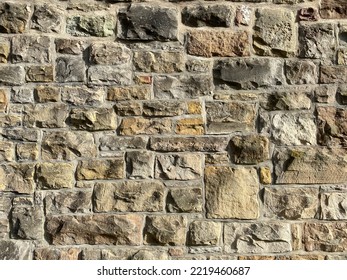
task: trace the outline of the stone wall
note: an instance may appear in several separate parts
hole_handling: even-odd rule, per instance
[[[343,0],[260,0],[208,1],[54,0],[50,1],[2,0],[0,4],[0,259],[343,259],[347,257],[347,3]]]

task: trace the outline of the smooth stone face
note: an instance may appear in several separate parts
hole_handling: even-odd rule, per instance
[[[22,194],[33,194],[35,186],[34,179],[34,164],[14,163],[12,164],[0,165],[0,190],[3,191],[8,192],[8,191],[17,193]]]
[[[26,25],[29,19],[30,14],[30,10],[28,5],[17,3],[0,3],[0,33],[22,33],[25,31]]]
[[[247,219],[257,219],[259,215],[259,204],[258,200],[259,184],[257,172],[254,168],[239,168],[235,169],[227,166],[207,166],[205,169],[206,207],[208,218],[224,218]]]
[[[30,256],[32,252],[32,246],[29,242],[25,241],[9,240],[0,240],[0,260],[27,260],[31,259]]]
[[[69,188],[73,188],[75,181],[75,175],[74,177],[75,169],[75,165],[71,163],[41,163],[36,166],[36,174],[38,187],[41,189],[54,189]]]
[[[217,245],[220,241],[222,225],[219,223],[211,221],[195,221],[190,224],[189,229],[189,243],[192,245]]]
[[[203,208],[203,196],[201,188],[186,188],[182,189],[180,188],[170,189],[167,199],[167,210],[170,212],[201,212]]]

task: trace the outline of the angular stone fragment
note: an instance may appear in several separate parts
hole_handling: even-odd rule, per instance
[[[0,191],[13,192],[23,194],[33,194],[35,186],[34,179],[34,164],[29,164],[13,163],[15,164],[0,165]]]
[[[92,204],[92,190],[86,190],[84,191],[72,191],[56,192],[54,191],[46,193],[44,200],[45,210],[45,214],[58,214],[81,213],[87,213],[91,212]]]
[[[36,165],[36,171],[37,185],[39,189],[54,189],[69,188],[73,188],[75,181],[75,175],[74,177],[75,169],[75,165],[71,163],[65,163],[60,162],[56,163],[41,163]]]
[[[43,136],[42,143],[42,159],[45,160],[55,159],[66,160],[73,160],[80,157],[94,157],[97,155],[97,151],[93,136],[91,133],[86,132],[58,131],[52,132],[45,132]]]
[[[37,260],[44,260],[42,261],[51,260],[80,260],[79,256],[81,252],[81,249],[77,248],[58,248],[60,249],[54,248],[36,248],[34,252],[34,259]]]
[[[65,121],[68,116],[68,111],[69,109],[67,105],[63,104],[54,103],[45,104],[27,105],[24,106],[24,111],[23,124],[27,127],[55,128],[66,127]]]
[[[116,101],[135,100],[149,100],[151,96],[151,89],[150,87],[142,86],[135,86],[131,87],[108,87],[107,96],[107,100],[112,101]]]
[[[91,66],[88,70],[88,82],[92,85],[113,85],[126,86],[131,84],[132,82],[132,72],[118,67],[112,66]]]
[[[327,19],[346,19],[347,17],[347,8],[346,4],[344,0],[322,0],[321,3],[320,10],[320,14],[322,18]]]
[[[159,178],[169,180],[188,180],[199,179],[203,173],[202,166],[203,156],[199,154],[168,155],[164,154],[165,155],[157,155],[156,160],[155,174],[155,178]]]
[[[221,231],[222,225],[219,223],[214,222],[210,221],[195,221],[190,224],[189,229],[189,244],[194,245],[216,245],[219,243],[221,235]]]
[[[133,57],[133,63],[138,71],[150,73],[150,72],[161,73],[168,73],[181,72],[185,70],[184,55],[180,52],[169,51],[161,52],[139,51],[135,51]]]
[[[264,193],[264,204],[266,211],[264,216],[271,218],[275,217],[293,220],[302,219],[314,219],[318,213],[319,189],[317,188],[285,188],[281,187],[279,188],[265,188]]]
[[[186,106],[184,102],[180,101],[165,101],[159,100],[161,101],[148,101],[143,103],[143,112],[144,116],[153,117],[178,116],[183,114],[186,110]]]
[[[105,43],[94,43],[91,45],[90,58],[91,62],[97,64],[120,65],[129,63],[131,59],[131,51],[125,45],[118,43],[112,43],[108,42],[107,44]]]
[[[141,216],[131,214],[123,215],[95,215],[61,216],[51,216],[46,219],[46,232],[50,244],[57,245],[75,245],[84,244],[95,245],[99,244],[116,245],[140,245],[142,238],[142,231],[143,217]]]
[[[285,80],[283,68],[283,61],[279,59],[273,58],[245,58],[243,59],[233,59],[221,61],[215,66],[215,77],[239,89],[252,89],[262,87],[266,87],[276,85],[281,85],[285,83]]]
[[[288,84],[314,84],[318,83],[318,74],[317,67],[312,61],[306,60],[287,60],[285,66],[285,71]]]
[[[276,184],[333,184],[344,183],[347,179],[346,170],[347,172],[347,153],[345,149],[330,149],[322,148],[318,149],[306,148],[295,148],[297,149],[285,150],[280,150],[275,153],[274,158],[276,162],[275,170],[277,175]]]
[[[176,122],[176,126],[175,131],[177,134],[188,135],[200,135],[204,134],[205,130],[204,125],[204,121],[202,117],[197,117],[199,118],[189,118],[181,119]]]
[[[256,18],[253,37],[253,46],[258,54],[268,56],[283,56],[285,57],[293,55],[296,49],[295,15],[291,11],[287,10],[268,9],[258,9],[256,12]]]
[[[169,212],[201,212],[203,207],[203,203],[202,190],[201,188],[174,188],[176,189],[171,189],[168,195],[167,200],[167,208]]]
[[[31,259],[32,249],[32,244],[26,241],[6,240],[0,240],[0,260],[27,260]]]
[[[153,178],[154,176],[154,161],[155,157],[153,152],[145,151],[127,151],[126,155],[127,177],[131,179],[140,179]]]
[[[221,31],[199,30],[193,30],[188,32],[187,47],[187,52],[192,55],[199,56],[207,57],[218,56],[225,57],[246,56],[250,56],[249,45],[249,36],[248,32],[244,31]]]
[[[53,67],[51,66],[29,66],[27,67],[26,68],[26,81],[29,82],[52,82],[54,81],[53,72]]]
[[[40,31],[43,32],[51,32],[60,33],[63,21],[63,11],[56,8],[55,6],[51,5],[43,4],[45,5],[35,5],[35,9],[33,15],[31,19],[31,29],[35,29]]]
[[[347,146],[347,126],[346,122],[347,114],[347,110],[341,108],[331,107],[332,106],[327,107],[323,107],[319,106],[321,107],[317,107],[317,114],[318,136],[318,143],[322,145],[326,145],[331,146],[341,145],[345,147]]]
[[[120,135],[135,135],[146,134],[150,135],[157,134],[166,134],[172,132],[172,120],[165,118],[160,119],[158,118],[148,119],[140,117],[131,117],[127,118],[123,118],[120,127]]]
[[[86,78],[85,71],[85,64],[83,60],[81,58],[77,57],[58,57],[56,60],[56,81],[59,82],[63,83],[68,82],[85,82]]]
[[[71,110],[68,121],[69,125],[77,129],[94,131],[101,130],[111,130],[116,129],[116,114],[112,108],[93,108],[91,109],[87,108],[83,109],[77,108]]]
[[[14,160],[14,144],[13,142],[5,141],[0,141],[0,162],[3,161],[10,161]]]
[[[117,151],[124,151],[130,149],[146,149],[147,144],[148,140],[146,137],[134,136],[136,137],[121,137],[114,135],[103,135],[99,140],[100,145],[99,146],[99,150],[102,151],[108,152]]]
[[[207,118],[206,116],[207,124],[207,133],[212,134],[219,134],[228,133],[236,131],[253,131],[255,126],[256,112],[254,104],[250,104],[235,102],[218,102],[208,101],[205,103]]]
[[[85,180],[106,179],[121,179],[125,177],[124,166],[124,160],[121,158],[115,158],[113,159],[93,159],[80,161],[77,168],[76,176],[78,180]]]
[[[163,211],[164,201],[164,185],[158,181],[126,181],[124,182],[102,183],[97,183],[94,188],[93,198],[94,208],[94,212],[109,212],[113,211],[124,212],[159,212]]]
[[[59,88],[50,86],[39,86],[35,88],[34,93],[35,100],[40,103],[52,102],[56,102],[60,101],[60,93]]]
[[[326,84],[347,83],[347,67],[343,66],[321,66],[320,69],[320,77],[319,82],[325,84]]]
[[[159,40],[161,41],[176,40],[178,31],[178,13],[175,8],[161,7],[157,5],[149,5],[133,4],[125,11],[120,11],[117,18],[119,19],[117,27],[118,31],[117,34],[119,39],[138,40]]]
[[[146,225],[144,231],[144,236],[145,244],[176,245],[184,245],[186,240],[186,235],[187,219],[185,216],[172,215],[168,216],[151,216],[147,217],[146,221]]]
[[[33,207],[26,207],[21,206],[13,208],[11,217],[12,219],[12,228],[11,237],[13,238],[34,240],[38,240],[43,238],[43,213],[41,208],[37,206]]]
[[[321,211],[321,219],[328,220],[346,220],[347,218],[347,193],[340,193],[334,192],[336,193],[323,193],[321,196],[321,205],[320,203]]]
[[[34,161],[38,160],[39,156],[40,148],[39,150],[39,145],[35,143],[18,143],[16,147],[16,152],[17,160],[20,161]]]
[[[305,249],[308,251],[342,252],[345,252],[347,247],[347,235],[346,228],[347,224],[344,222],[332,222],[330,223],[306,223],[304,229],[304,239]]]
[[[0,3],[0,33],[22,33],[25,31],[26,25],[29,19],[30,13],[30,9],[28,5],[24,4],[16,3],[11,3],[7,2],[5,3]]]
[[[231,27],[232,23],[234,12],[231,6],[223,5],[201,5],[196,6],[188,6],[184,8],[181,13],[182,21],[185,25],[193,27],[200,27],[204,26],[217,27]]]
[[[79,40],[69,39],[55,39],[55,41],[56,49],[57,53],[73,55],[77,55],[82,54],[82,53],[87,47],[87,43],[83,41]]]
[[[66,25],[66,32],[71,35],[76,36],[87,36],[106,37],[114,35],[115,24],[113,16],[109,15],[103,16],[105,15],[85,15],[81,16],[77,15],[68,18]]]
[[[265,101],[260,102],[260,106],[266,110],[274,111],[275,110],[299,110],[310,109],[312,104],[311,97],[312,99],[312,92],[308,90],[303,90],[299,88],[295,87],[284,91],[280,90],[267,95]]]
[[[248,219],[256,219],[259,215],[259,205],[258,200],[259,184],[257,172],[254,168],[239,168],[235,169],[230,167],[224,166],[217,167],[215,166],[209,166],[205,168],[206,202],[207,218],[225,218]]]
[[[0,41],[0,63],[7,63],[8,61],[9,56],[10,52],[10,44],[9,40],[1,38]]]
[[[235,163],[244,164],[256,164],[265,161],[269,159],[269,142],[267,138],[263,136],[257,135],[251,135],[249,136],[237,136],[233,137],[231,141],[232,145],[231,157]]]
[[[224,233],[224,242],[226,246],[225,250],[229,253],[251,254],[268,253],[280,253],[292,251],[291,240],[290,224],[282,223],[267,222],[265,223],[229,223],[225,224]]]
[[[28,35],[20,35],[22,36],[17,36],[12,39],[12,59],[13,63],[48,63],[51,61],[50,44],[50,38],[46,36]]]
[[[25,83],[25,71],[23,67],[22,66],[6,65],[0,65],[0,84],[8,85],[12,86],[13,85],[21,85]]]
[[[317,129],[313,119],[310,115],[306,114],[288,114],[278,113],[273,116],[272,121],[272,137],[277,145],[312,145],[316,144],[316,137]]]

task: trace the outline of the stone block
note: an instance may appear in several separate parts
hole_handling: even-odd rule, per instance
[[[5,161],[12,161],[15,159],[14,156],[14,148],[15,146],[13,142],[7,141],[0,141],[0,162]]]
[[[110,101],[118,101],[137,100],[149,100],[151,96],[151,89],[150,87],[142,86],[135,86],[131,87],[108,87],[107,95],[106,99]]]
[[[30,66],[26,67],[26,81],[29,82],[52,82],[54,81],[53,72],[53,67],[49,65],[45,66]]]
[[[87,43],[86,42],[82,40],[74,39],[57,38],[56,40],[55,38],[55,46],[56,52],[62,54],[75,55],[79,55],[83,53],[83,51],[85,51],[87,47]]]
[[[55,33],[60,33],[61,31],[62,26],[63,22],[63,10],[58,9],[56,6],[51,5],[47,4],[42,4],[44,5],[35,5],[35,7],[33,15],[31,19],[31,29],[33,29],[46,33],[54,32]]]
[[[343,192],[335,192],[331,193],[323,193],[321,196],[321,201],[320,205],[321,209],[321,219],[326,220],[346,220],[347,218],[347,193]]]
[[[111,42],[106,43],[92,43],[90,48],[90,60],[92,63],[99,64],[117,65],[128,64],[131,60],[131,54],[132,56],[131,50],[124,45],[119,43]]]
[[[60,88],[62,101],[72,105],[79,106],[87,105],[94,106],[98,106],[102,104],[104,99],[105,94],[105,90],[102,88],[89,88],[85,86],[68,86]]]
[[[65,121],[68,117],[69,109],[67,105],[60,103],[51,103],[45,104],[25,105],[23,111],[24,115],[23,118],[23,122],[24,126],[29,127],[52,128],[59,128],[66,127]]]
[[[86,78],[85,72],[86,70],[84,61],[79,57],[58,57],[56,60],[56,69],[55,67],[56,75],[56,81],[61,83],[74,82],[85,82]]]
[[[112,36],[114,34],[115,26],[115,21],[113,16],[109,15],[78,15],[67,18],[66,27],[66,32],[71,35],[81,37],[87,36],[104,37]]]
[[[176,134],[187,135],[203,135],[205,131],[204,125],[204,121],[202,117],[197,117],[199,118],[187,118],[181,119],[176,122],[176,126],[175,130]]]
[[[108,85],[127,86],[132,84],[132,72],[128,70],[120,68],[116,66],[92,66],[88,68],[88,83],[92,85]]]
[[[47,63],[51,62],[51,58],[50,47],[51,42],[50,38],[46,36],[30,35],[22,35],[13,37],[12,42],[12,63]]]
[[[285,64],[285,70],[287,82],[289,84],[317,84],[318,82],[318,73],[317,68],[318,68],[314,62],[307,60],[287,60]]]
[[[321,3],[320,10],[320,14],[323,19],[346,19],[347,17],[347,7],[345,1],[341,0],[322,0]]]
[[[34,252],[34,259],[37,260],[41,260],[45,261],[50,260],[78,260],[80,259],[81,249],[77,248],[36,248]]]
[[[343,83],[347,83],[347,67],[343,65],[339,65],[337,66],[321,66],[320,69],[320,75],[319,82],[323,84],[332,84]]]
[[[154,176],[154,169],[155,157],[153,152],[147,151],[128,151],[126,154],[126,161],[127,177],[131,179],[144,179],[153,178]]]
[[[121,158],[114,158],[112,159],[93,159],[80,161],[77,167],[76,176],[77,180],[85,180],[106,179],[121,179],[125,177],[124,170],[125,169],[124,164],[124,160]]]
[[[202,212],[203,208],[203,196],[202,189],[198,187],[192,188],[175,188],[170,190],[167,197],[167,210],[170,212],[178,212],[180,213],[185,212],[187,213]]]
[[[12,229],[11,236],[12,238],[32,240],[41,240],[43,237],[43,221],[44,221],[42,209],[36,206],[32,207],[26,207],[21,206],[17,207],[13,207],[11,218]]]
[[[39,86],[34,89],[34,96],[36,101],[40,103],[53,102],[59,102],[60,100],[60,89],[56,87],[52,86]]]
[[[31,258],[32,251],[32,247],[31,243],[27,241],[7,240],[0,240],[0,260],[30,260]]]
[[[71,163],[65,163],[60,162],[56,163],[41,163],[37,164],[36,169],[36,173],[37,185],[39,189],[53,189],[70,188],[74,188],[75,178],[75,165]]]
[[[148,134],[146,135],[162,134],[166,134],[172,132],[172,120],[167,118],[153,118],[151,119],[139,117],[130,117],[126,118],[123,118],[120,127],[120,135],[127,135],[125,136],[134,135],[141,135]]]
[[[22,33],[25,31],[27,23],[29,19],[30,13],[30,9],[28,5],[19,3],[13,3],[8,2],[4,3],[0,3],[0,33]]]
[[[178,116],[184,114],[186,110],[186,105],[184,102],[180,101],[169,101],[163,100],[165,101],[159,100],[161,101],[147,101],[143,103],[143,112],[144,116],[151,117],[161,117]]]
[[[269,143],[268,138],[263,136],[257,135],[250,135],[248,136],[236,136],[231,139],[231,157],[235,163],[242,164],[257,164],[264,161],[268,160],[270,158],[269,151]]]
[[[25,71],[23,66],[7,65],[0,65],[0,86],[1,84],[13,86],[17,85],[21,85],[25,83]]]
[[[221,237],[222,226],[221,223],[219,223],[211,221],[198,221],[198,220],[192,222],[189,227],[189,233],[188,231],[189,240],[189,244],[192,245],[201,245],[205,246],[218,245],[220,241]]]
[[[35,188],[34,175],[34,164],[13,163],[13,164],[0,165],[0,190],[7,192],[13,192],[21,194],[32,194]]]
[[[122,102],[117,102],[114,107],[115,110],[118,116],[138,116],[142,115],[143,112],[141,103],[136,101],[120,101]]]
[[[38,144],[34,143],[18,143],[16,146],[16,152],[17,160],[20,161],[35,161],[39,159],[40,148]]]
[[[9,58],[10,50],[10,41],[6,39],[2,38],[0,40],[0,63],[7,63]]]
[[[99,146],[99,150],[106,153],[109,152],[120,151],[124,151],[130,149],[146,149],[148,138],[146,137],[137,136],[133,137],[121,137],[114,135],[103,135],[99,140],[100,145]]]

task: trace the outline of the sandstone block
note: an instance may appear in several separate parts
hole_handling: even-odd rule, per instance
[[[110,101],[117,101],[136,100],[149,100],[151,95],[151,89],[150,87],[142,86],[134,86],[132,87],[109,87],[107,93],[107,97],[106,99]]]
[[[56,60],[56,81],[59,82],[63,83],[68,82],[85,82],[86,79],[85,74],[85,64],[83,60],[81,58],[77,57],[58,57]]]
[[[92,85],[111,85],[126,86],[131,84],[132,82],[132,72],[128,70],[122,69],[118,67],[114,66],[92,66],[88,68],[88,83]]]
[[[7,191],[23,194],[33,194],[35,186],[34,179],[34,164],[30,164],[14,163],[15,164],[0,165],[0,190],[2,191],[9,192]]]
[[[146,221],[146,225],[144,231],[144,239],[146,244],[176,245],[184,245],[186,240],[187,219],[185,216],[171,215],[169,216],[151,216],[147,217]]]
[[[184,102],[180,101],[147,101],[143,103],[143,112],[144,116],[153,117],[178,116],[184,114],[186,110],[186,105]]]
[[[155,174],[155,178],[159,178],[169,180],[188,180],[199,179],[202,175],[203,169],[202,171],[202,166],[203,156],[199,154],[190,154],[176,155],[164,154],[162,155],[157,155],[156,159]]]
[[[176,188],[170,190],[167,199],[167,210],[170,212],[202,212],[203,206],[203,196],[201,188]]]
[[[76,36],[85,36],[106,37],[114,35],[115,23],[114,18],[110,15],[103,16],[103,15],[77,15],[68,18],[66,24],[66,32],[71,35]]]
[[[84,160],[79,162],[77,169],[76,176],[78,180],[84,180],[107,179],[121,179],[125,177],[124,166],[124,160],[121,158],[116,158],[112,159],[98,159]]]
[[[321,197],[321,219],[328,220],[346,220],[347,218],[347,193],[339,193],[335,192],[337,193],[323,193]]]
[[[165,118],[160,118],[162,119],[156,118],[150,119],[139,117],[129,117],[127,118],[123,118],[120,127],[120,135],[138,135],[145,134],[149,135],[170,133],[172,130],[172,120]]]
[[[298,19],[301,21],[318,21],[319,19],[319,13],[317,9],[312,7],[307,7],[309,8],[303,8],[298,11]]]
[[[115,110],[118,116],[138,116],[142,115],[143,112],[141,103],[136,101],[120,101],[122,102],[117,102],[114,107]]]
[[[37,184],[39,189],[54,189],[69,188],[73,188],[75,181],[74,172],[75,174],[75,168],[74,164],[70,163],[64,163],[58,162],[60,163],[43,163],[37,164],[36,169]]]
[[[190,224],[189,229],[189,244],[194,245],[210,245],[208,246],[214,245],[218,245],[220,241],[222,225],[220,223],[209,221],[194,221]]]
[[[20,128],[16,127],[18,128],[8,129],[4,129],[0,132],[3,137],[10,140],[24,141],[31,142],[37,142],[39,137],[39,133],[38,129],[32,129]]]
[[[1,40],[0,38],[0,63],[7,63],[8,61],[9,56],[10,52],[10,41],[2,38]]]
[[[13,85],[21,85],[25,83],[25,71],[23,67],[22,66],[6,65],[0,65],[0,84],[8,85],[12,86]]]
[[[0,215],[0,238],[2,239],[6,239],[8,237],[9,227],[9,222],[7,217],[3,215]]]
[[[71,109],[68,121],[69,125],[76,129],[83,130],[95,131],[100,130],[112,130],[116,129],[116,114],[112,108],[93,108],[91,109],[87,108],[79,109],[81,108]]]
[[[52,248],[39,248],[34,250],[34,259],[37,260],[80,260],[79,256],[81,252],[81,249],[75,248],[58,248],[60,249]]]
[[[346,19],[347,17],[347,8],[346,3],[342,0],[322,0],[320,8],[320,14],[322,18],[327,19]]]
[[[347,49],[343,48],[345,49],[338,49],[337,52],[337,65],[347,65]]]
[[[27,67],[26,68],[26,81],[29,82],[52,82],[54,81],[53,72],[53,67],[51,66],[29,66]]]
[[[260,183],[268,185],[272,183],[272,178],[271,171],[269,167],[261,167],[260,170],[259,175]]]
[[[200,135],[204,134],[205,130],[204,125],[204,121],[202,117],[197,117],[199,118],[187,118],[181,119],[176,122],[176,126],[175,131],[177,134],[188,135]]]
[[[109,212],[113,211],[122,212],[162,212],[164,205],[164,185],[158,181],[127,181],[123,182],[101,183],[95,184],[93,196],[94,198],[94,211],[99,212]]]
[[[34,207],[26,207],[21,206],[13,208],[11,217],[12,219],[12,228],[11,237],[13,238],[35,240],[39,240],[43,238],[43,214],[42,209],[36,206]]]
[[[141,245],[143,217],[141,216],[131,214],[123,215],[99,215],[95,214],[93,215],[63,216],[51,216],[46,219],[46,231],[50,244],[57,245],[75,245],[84,244],[95,245],[99,244],[118,245]]]
[[[320,69],[320,77],[319,82],[325,84],[326,84],[347,83],[347,67],[343,66],[321,66]]]
[[[285,67],[286,76],[288,84],[316,84],[318,81],[318,74],[317,67],[312,61],[304,60],[299,60],[295,61],[287,60],[285,66]]]
[[[15,146],[13,142],[5,141],[0,141],[0,162],[5,161],[13,161],[14,159],[14,148]]]
[[[69,110],[68,106],[64,104],[52,103],[48,103],[50,104],[46,104],[26,105],[24,107],[24,111],[23,124],[27,127],[55,128],[66,127],[65,120],[67,119]]]
[[[28,260],[31,258],[32,250],[32,246],[29,242],[25,241],[7,240],[0,240],[0,260]]]
[[[67,86],[69,87],[65,87],[61,88],[62,101],[63,101],[72,105],[80,106],[84,105],[97,106],[102,104],[104,99],[105,94],[105,90],[101,88],[89,88],[85,86]]]
[[[154,169],[155,157],[153,152],[145,151],[130,151],[126,153],[126,155],[127,177],[131,179],[140,179],[153,178],[154,176]]]
[[[40,149],[38,144],[34,143],[18,143],[16,146],[16,152],[17,160],[20,161],[34,161],[38,160],[39,156]]]
[[[312,91],[304,89],[300,89],[299,87],[295,87],[284,91],[280,90],[272,93],[265,96],[265,100],[260,102],[260,106],[266,110],[274,111],[279,110],[301,110],[310,109],[312,105],[312,100],[311,102],[312,95]]]
[[[31,19],[31,29],[39,30],[39,31],[47,33],[47,32],[51,32],[60,33],[63,21],[63,11],[58,9],[55,6],[51,5],[45,4],[43,5],[35,5],[35,7],[33,15]]]
[[[148,140],[147,137],[136,136],[134,137],[121,137],[114,135],[103,135],[99,140],[100,145],[99,146],[99,150],[106,153],[108,152],[119,151],[124,151],[130,149],[146,149],[147,144]]]
[[[12,88],[11,97],[11,101],[14,103],[32,103],[34,102],[34,98],[33,93],[31,88],[13,87]]]
[[[57,53],[73,55],[79,55],[83,53],[83,52],[87,47],[87,43],[81,40],[73,39],[55,39],[55,48]]]
[[[207,218],[225,218],[248,219],[256,219],[259,215],[259,204],[258,200],[259,184],[257,172],[254,168],[239,168],[235,169],[227,166],[209,166],[205,168],[205,185]]]
[[[28,5],[24,4],[16,3],[11,3],[8,2],[0,4],[0,33],[24,33],[30,14],[30,9]]]
[[[268,138],[258,135],[252,135],[248,136],[237,136],[233,137],[231,141],[232,145],[232,152],[231,156],[235,163],[244,164],[256,164],[268,160],[270,156],[269,153],[269,143]]]
[[[94,43],[91,45],[90,56],[90,60],[92,63],[99,64],[117,65],[126,64],[130,62],[131,58],[131,50],[124,45],[119,43],[112,43],[108,42],[107,44],[105,43]]]
[[[34,89],[34,96],[36,101],[40,103],[53,102],[59,102],[60,100],[60,92],[59,88],[51,86],[39,86]]]
[[[50,44],[50,38],[46,36],[26,35],[19,36],[13,37],[12,42],[12,59],[13,63],[48,63],[51,61]]]

